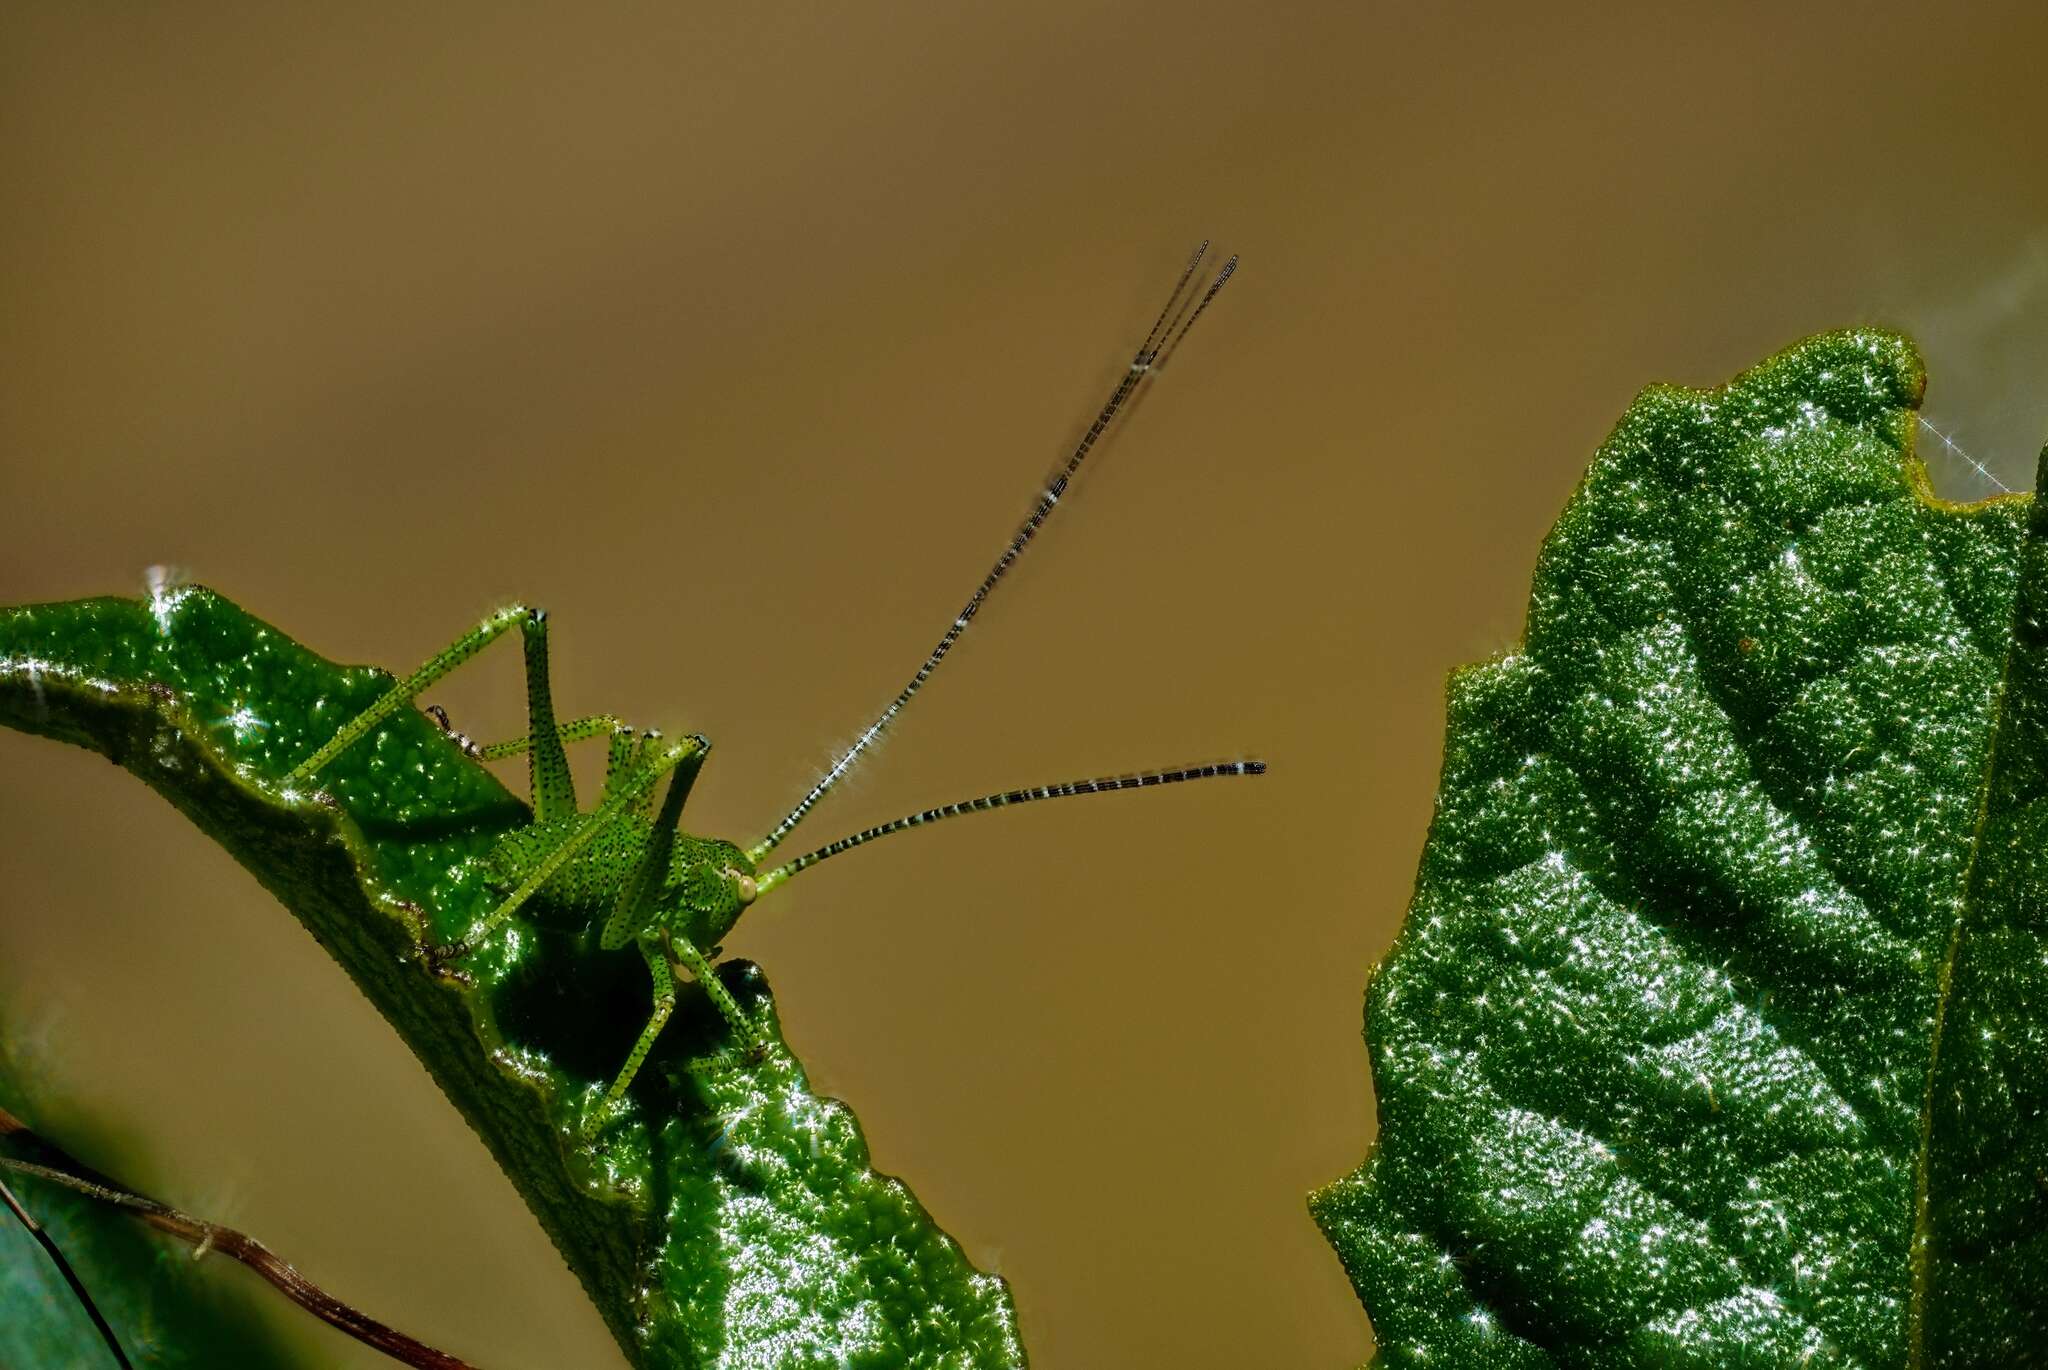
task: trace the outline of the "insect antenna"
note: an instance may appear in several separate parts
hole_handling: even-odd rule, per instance
[[[1001,792],[920,811],[834,841],[758,876],[756,889],[763,894],[798,873],[822,861],[885,836],[952,817],[1045,800],[1121,791],[1210,778],[1264,774],[1268,767],[1263,761],[1252,760],[1130,773]]]
[[[1159,350],[1149,370],[1155,374],[1164,368],[1187,334],[1235,272],[1239,259],[1234,253],[1225,263],[1209,287],[1201,296],[1193,311],[1173,334],[1171,341]],[[1187,300],[1193,300],[1194,296],[1190,294]],[[1182,308],[1187,309],[1184,301]]]
[[[1173,290],[1126,371],[1059,472],[1050,481],[1016,533],[911,679],[772,831],[747,851],[750,860],[757,862],[782,843],[820,800],[844,778],[863,753],[874,744],[935,672],[993,592],[1050,517],[1082,464],[1132,396],[1175,348],[1234,273],[1238,258],[1231,256],[1204,293],[1188,289],[1211,245],[1205,238],[1190,257]]]

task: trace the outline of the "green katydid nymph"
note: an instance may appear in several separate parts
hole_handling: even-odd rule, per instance
[[[948,817],[1041,800],[1264,772],[1264,762],[1249,760],[1162,769],[1012,790],[928,809],[861,832],[771,867],[766,861],[902,712],[959,640],[987,599],[1052,514],[1087,456],[1133,395],[1161,368],[1235,271],[1236,257],[1229,259],[1204,290],[1190,289],[1208,249],[1197,248],[1124,376],[972,596],[902,690],[767,836],[747,847],[679,832],[680,813],[709,749],[707,739],[636,732],[611,715],[557,722],[550,692],[546,614],[515,604],[491,615],[351,719],[289,774],[288,783],[303,784],[496,638],[517,627],[523,637],[529,709],[528,733],[521,738],[481,748],[453,734],[479,760],[528,757],[533,822],[504,835],[490,855],[491,877],[503,898],[458,941],[427,948],[427,961],[447,973],[528,902],[599,928],[602,950],[636,949],[652,979],[653,1014],[587,1126],[597,1126],[626,1092],[675,1007],[677,966],[701,986],[744,1044],[756,1045],[756,1029],[711,969],[720,943],[750,903],[819,861],[887,835]],[[609,758],[602,797],[588,812],[579,810],[564,746],[572,741],[606,738]],[[670,781],[658,809],[652,800],[662,778]],[[451,733],[444,713],[427,710]]]

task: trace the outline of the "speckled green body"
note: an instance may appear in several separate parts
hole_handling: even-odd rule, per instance
[[[1961,508],[1932,499],[1912,448],[1922,369],[1905,340],[1868,330],[1811,339],[1715,391],[1647,390],[1609,438],[1543,548],[1521,649],[1453,677],[1442,787],[1406,927],[1368,988],[1367,1024],[1381,1123],[1377,1149],[1361,1170],[1317,1193],[1311,1205],[1372,1315],[1384,1366],[1991,1367],[2048,1364],[2048,797],[2048,529],[2026,496]]]
[[[727,881],[714,876],[727,868],[752,876],[756,870],[741,849],[731,842],[678,833],[656,900],[663,924],[711,953],[736,922],[746,906],[733,896]],[[602,922],[612,911],[619,889],[630,876],[653,832],[653,823],[641,814],[627,813],[612,821],[584,848],[547,878],[536,898],[536,917],[580,927]],[[566,818],[532,823],[504,832],[486,858],[486,879],[495,893],[507,893],[573,832],[577,820]]]
[[[389,674],[331,664],[213,593],[190,587],[145,600],[102,599],[0,610],[0,723],[100,751],[161,792],[256,875],[330,951],[419,1056],[512,1178],[635,1363],[650,1366],[1012,1366],[1024,1362],[1006,1286],[975,1270],[899,1181],[872,1170],[856,1120],[842,1104],[815,1096],[778,1032],[771,997],[755,967],[727,961],[719,977],[758,1028],[763,1055],[734,1048],[729,1028],[700,996],[686,996],[632,1085],[632,1110],[592,1144],[580,1126],[647,1020],[648,972],[635,955],[594,951],[584,895],[612,872],[593,864],[521,910],[463,967],[467,986],[430,973],[420,947],[455,942],[500,899],[510,857],[532,840],[530,810],[415,710],[401,710],[303,786],[286,783],[292,767],[392,687]]]

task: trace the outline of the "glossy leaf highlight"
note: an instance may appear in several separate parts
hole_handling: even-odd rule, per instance
[[[1366,1036],[1378,1091],[1380,1136],[1364,1167],[1313,1196],[1312,1207],[1373,1317],[1383,1366],[1997,1366],[2041,1363],[2048,1340],[2048,909],[2038,868],[2046,794],[2043,529],[2024,495],[1962,508],[1933,498],[1912,447],[1922,368],[1903,338],[1861,330],[1813,338],[1710,393],[1658,386],[1642,394],[1604,445],[1541,551],[1522,649],[1453,676],[1441,789],[1406,926],[1368,987]]]
[[[0,1170],[0,1178],[55,1241],[137,1370],[195,1370],[223,1364],[253,1370],[287,1370],[299,1360],[279,1326],[301,1315],[222,1255],[195,1262],[190,1247],[150,1229],[130,1212],[37,1177]],[[67,1282],[34,1237],[0,1206],[0,1367],[113,1367],[116,1361]],[[31,1114],[40,1092],[26,1083],[27,1067],[0,1043],[0,1104],[18,1116]],[[0,1133],[0,1156],[42,1164],[52,1159],[40,1149],[23,1145],[18,1134]],[[93,1138],[95,1152],[124,1148],[107,1138]]]
[[[767,986],[754,966],[727,961],[720,973],[770,1041],[765,1060],[748,1061],[700,994],[688,992],[633,1088],[633,1114],[587,1144],[578,1129],[645,1021],[648,977],[637,957],[597,951],[594,936],[550,925],[541,906],[469,963],[470,986],[435,978],[417,958],[421,937],[451,941],[490,904],[482,857],[508,828],[531,821],[527,808],[421,715],[406,709],[321,774],[317,792],[284,786],[287,771],[392,683],[384,671],[334,665],[213,593],[196,587],[162,591],[145,600],[101,599],[0,610],[0,723],[98,750],[136,774],[220,842],[301,920],[408,1042],[510,1175],[635,1363],[653,1366],[1012,1366],[1024,1361],[1006,1286],[974,1269],[901,1183],[872,1169],[857,1122],[843,1104],[815,1095],[781,1038]]]

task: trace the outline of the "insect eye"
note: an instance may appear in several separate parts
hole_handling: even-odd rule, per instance
[[[754,877],[747,875],[734,873],[734,886],[739,902],[744,906],[752,903],[758,895],[758,886]]]

